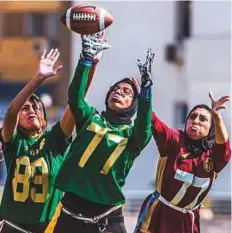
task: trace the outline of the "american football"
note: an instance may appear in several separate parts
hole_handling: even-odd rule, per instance
[[[113,16],[103,8],[93,4],[82,3],[82,4],[78,3],[67,10],[61,17],[61,22],[68,28],[72,31],[81,34],[90,34],[95,33],[101,31],[110,26],[113,22]]]

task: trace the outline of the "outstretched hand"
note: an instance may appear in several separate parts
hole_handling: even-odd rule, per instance
[[[36,76],[37,76],[44,79],[48,78],[57,74],[63,67],[64,66],[60,65],[55,68],[54,69],[54,64],[55,64],[59,57],[60,53],[58,49],[51,49],[47,55],[46,56],[47,51],[45,49],[42,56],[41,57],[38,70],[37,71]]]
[[[102,51],[108,49],[112,47],[107,43],[106,44],[105,32],[103,31],[97,33],[89,35],[83,35],[82,38],[82,51],[81,56],[82,58],[91,60],[95,63],[97,63],[100,59],[102,55]]]
[[[211,101],[211,107],[214,114],[218,114],[219,113],[221,109],[226,109],[225,103],[229,101],[230,101],[231,96],[229,95],[222,96],[221,98],[217,99],[214,98],[212,91],[209,92],[209,97]]]
[[[99,36],[98,41],[100,43],[104,43],[108,41],[108,39],[106,37],[104,29],[103,31],[99,32]],[[93,57],[93,62],[94,64],[98,63],[101,59],[102,57],[103,51],[100,52],[96,55]]]
[[[144,62],[143,62],[139,59],[137,59],[137,65],[140,71],[141,77],[141,86],[143,87],[147,87],[152,85],[151,73],[151,69],[155,54],[152,51],[150,47],[147,51],[146,61]]]

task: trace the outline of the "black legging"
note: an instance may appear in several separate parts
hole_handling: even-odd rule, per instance
[[[102,219],[96,224],[85,223],[84,221],[76,219],[68,215],[61,211],[61,213],[55,226],[53,233],[66,233],[64,232],[73,233],[98,233],[104,229],[103,233],[126,233],[126,230],[124,222],[124,218],[122,213],[122,209],[120,208],[111,213],[105,218]],[[105,212],[113,206],[106,206],[90,202],[77,196],[70,193],[66,193],[63,198],[62,203],[65,207],[74,213],[82,213],[86,217],[91,218],[99,215]]]

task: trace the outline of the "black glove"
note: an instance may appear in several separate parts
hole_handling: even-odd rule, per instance
[[[103,40],[102,39],[104,36],[104,31],[103,33],[102,31],[97,33],[89,35],[83,35],[82,38],[82,47],[81,58],[86,59],[93,61],[94,57],[102,51],[110,48],[111,46],[108,44]]]
[[[145,63],[144,63],[139,59],[137,59],[137,65],[140,71],[141,77],[141,87],[148,87],[152,85],[153,84],[151,76],[151,67],[153,62],[154,56],[155,55],[150,48],[147,50],[147,54]]]

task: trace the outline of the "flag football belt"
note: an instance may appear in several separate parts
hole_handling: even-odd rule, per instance
[[[188,209],[179,207],[174,205],[169,202],[164,198],[160,195],[159,195],[158,199],[164,204],[167,206],[171,207],[171,208],[183,213],[188,213],[200,207],[200,205],[198,205],[192,209]]]
[[[95,224],[99,222],[99,220],[100,220],[106,217],[111,213],[122,207],[122,205],[117,205],[119,206],[115,206],[111,208],[102,214],[98,216],[93,216],[95,217],[91,218],[86,217],[82,214],[81,213],[77,214],[74,213],[65,207],[63,205],[62,209],[62,213],[63,212],[68,215],[74,218],[85,222],[86,223]]]
[[[174,205],[169,202],[164,198],[160,195],[159,195],[158,199],[165,205],[171,207],[171,208],[183,213],[188,213],[192,216],[191,221],[192,229],[192,233],[194,233],[194,228],[195,216],[193,210],[194,210],[200,207],[202,205],[200,204],[198,205],[192,209],[188,209],[179,207]]]
[[[0,229],[0,233],[1,231],[4,226],[5,225],[6,225],[11,228],[16,230],[17,232],[26,233],[32,233],[32,232],[25,230],[14,223],[11,222],[7,220],[2,220],[0,226],[1,224]]]

